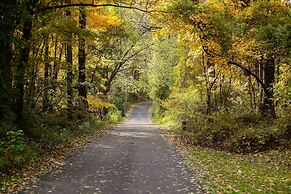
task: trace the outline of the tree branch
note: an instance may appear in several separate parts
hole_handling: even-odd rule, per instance
[[[271,98],[271,95],[270,97],[269,91],[265,84],[263,82],[257,75],[247,68],[238,63],[234,61],[229,61],[228,64],[230,64],[231,66],[231,64],[236,66],[240,68],[244,71],[246,72],[255,78],[258,83],[260,84],[264,91],[266,96],[269,98]]]
[[[132,9],[137,10],[143,12],[149,13],[154,12],[164,12],[160,10],[148,10],[132,6],[124,5],[113,4],[109,3],[105,4],[101,4],[85,3],[75,3],[77,4],[72,4],[58,5],[43,7],[41,10],[43,11],[55,9],[59,9],[73,7],[115,7],[127,9]]]
[[[111,86],[111,84],[113,81],[115,77],[119,72],[122,67],[127,61],[141,53],[145,50],[149,48],[151,46],[155,44],[153,42],[152,44],[137,51],[131,55],[129,57],[125,58],[129,53],[129,52],[134,46],[134,45],[129,49],[128,50],[124,56],[123,57],[121,62],[117,63],[113,71],[109,77],[107,77],[107,79],[106,88],[104,92],[106,95],[109,91]]]

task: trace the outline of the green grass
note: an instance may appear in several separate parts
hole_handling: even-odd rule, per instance
[[[176,137],[173,142],[180,147],[190,164],[194,169],[199,171],[201,175],[201,180],[202,184],[209,193],[291,193],[290,163],[291,155],[291,150],[274,150],[263,152],[247,154],[238,154],[225,151],[220,151],[208,148],[194,146],[190,146],[180,142],[179,138]],[[169,132],[172,134],[168,137],[173,137],[173,132]]]
[[[191,147],[189,152],[190,156],[190,162],[195,166],[200,165],[203,170],[202,175],[203,173],[202,180],[205,185],[210,192],[235,193],[290,193],[291,189],[290,184],[290,168],[288,163],[290,160],[291,151],[271,151],[262,153],[243,155],[197,147]]]

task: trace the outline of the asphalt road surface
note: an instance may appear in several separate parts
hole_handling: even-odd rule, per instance
[[[151,102],[144,102],[134,105],[129,113],[128,118],[124,123],[117,126],[113,131],[106,135],[101,139],[89,144],[67,160],[60,171],[42,176],[36,188],[32,191],[27,191],[24,193],[66,193],[70,194],[79,193],[124,194],[134,194],[138,193],[145,194],[154,194],[203,193],[203,190],[195,178],[195,172],[191,171],[187,168],[182,159],[171,146],[168,145],[160,134],[157,127],[151,123],[150,116]]]

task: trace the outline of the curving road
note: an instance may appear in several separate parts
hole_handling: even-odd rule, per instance
[[[151,102],[144,102],[134,105],[129,114],[127,121],[117,126],[113,131],[106,135],[101,139],[89,144],[69,159],[62,168],[60,172],[47,174],[43,176],[34,191],[26,191],[26,193],[66,193],[71,194],[78,193],[124,194],[133,194],[138,193],[147,194],[151,194],[202,193],[204,192],[197,182],[192,172],[184,165],[181,157],[164,141],[162,136],[158,132],[158,128],[150,122],[150,116]]]

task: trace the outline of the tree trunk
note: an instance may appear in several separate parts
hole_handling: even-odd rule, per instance
[[[53,64],[52,75],[51,80],[52,78],[52,88],[55,94],[56,91],[55,90],[57,78],[56,73],[57,75],[57,63],[58,59],[57,56],[58,52],[57,54],[58,50],[58,38],[57,35],[55,39],[54,50],[54,59]]]
[[[85,46],[85,38],[81,35],[79,38],[78,60],[79,64],[78,71],[79,72],[78,79],[78,92],[79,96],[81,99],[82,104],[81,108],[86,110],[88,108],[87,95],[87,89],[85,84],[86,78],[86,65]],[[86,12],[84,9],[80,9],[79,24],[81,30],[85,30],[86,28]]]
[[[2,18],[0,21],[0,33],[2,34],[0,37],[0,121],[8,112],[12,111],[11,106],[12,108],[12,103],[11,99],[12,95],[12,65],[11,63],[13,54],[12,45],[12,38],[16,27],[15,23],[15,19],[13,15],[13,17],[9,17],[12,10],[11,7],[15,7],[17,3],[16,0],[12,0],[8,1],[0,2],[0,10]],[[4,16],[8,15],[8,17]]]
[[[24,126],[23,114],[24,104],[24,94],[25,76],[26,66],[28,65],[29,59],[30,47],[30,43],[29,41],[31,37],[32,22],[32,18],[29,18],[24,24],[23,34],[22,39],[24,45],[22,49],[21,47],[20,54],[20,59],[19,59],[17,68],[16,73],[16,80],[15,99],[14,110],[17,117],[17,123],[19,128],[24,130],[24,131],[27,135],[31,135],[25,131]]]
[[[72,34],[70,33],[67,38],[66,47],[66,53],[67,71],[67,75],[66,79],[67,83],[67,113],[68,119],[72,119],[73,107],[73,90],[72,85],[73,77],[72,64],[73,66],[72,42]],[[70,10],[66,10],[66,16],[69,17],[71,16],[71,12]]]
[[[274,94],[273,85],[275,81],[275,61],[274,57],[268,57],[264,63],[264,82],[265,86],[267,89],[267,94],[265,91],[264,94],[262,102],[260,109],[261,115],[274,117],[276,116],[275,112],[274,103],[273,97],[274,99]]]
[[[10,41],[5,38],[0,40],[0,48],[1,54],[0,59],[1,57],[0,68],[0,83],[1,81],[0,90],[0,121],[4,116],[4,115],[11,111],[10,109],[11,107],[12,86],[12,76],[11,67],[12,53],[12,49],[10,43],[8,42]]]
[[[275,112],[274,103],[273,97],[274,97],[273,85],[275,81],[275,61],[274,57],[268,57],[263,63],[264,67],[262,69],[262,73],[260,70],[260,74],[259,76],[250,70],[235,62],[229,60],[229,64],[232,64],[240,68],[250,75],[254,77],[258,83],[259,86],[261,87],[262,91],[261,93],[263,93],[261,102],[260,107],[260,112],[262,116],[269,116],[274,117],[276,116]],[[260,67],[260,69],[262,65],[261,63]],[[262,76],[263,80],[261,78]]]
[[[43,111],[48,111],[49,109],[49,70],[50,66],[49,61],[49,40],[47,35],[45,38],[45,43],[44,41],[45,46],[44,61],[44,79],[44,85],[43,102]]]

